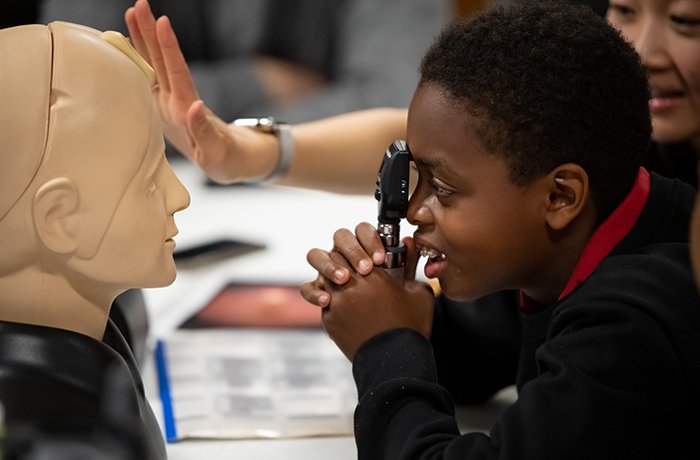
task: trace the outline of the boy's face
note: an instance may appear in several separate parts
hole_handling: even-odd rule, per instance
[[[474,117],[453,104],[439,87],[425,83],[417,89],[409,110],[407,140],[419,173],[418,185],[410,200],[407,219],[418,228],[414,235],[417,246],[429,259],[425,267],[426,277],[439,279],[441,287],[448,297],[459,299],[472,298],[505,288],[538,288],[547,270],[547,229],[543,215],[548,203],[539,179],[526,186],[516,186],[511,182],[505,161],[497,156],[486,153],[475,133]]]
[[[607,15],[609,22],[621,31],[624,36],[634,45],[649,73],[651,98],[649,102],[653,125],[653,138],[658,142],[676,142],[690,140],[700,140],[700,0],[611,0]]]

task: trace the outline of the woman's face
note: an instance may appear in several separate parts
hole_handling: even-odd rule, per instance
[[[651,96],[649,103],[653,126],[653,139],[658,142],[675,142],[690,141],[700,145],[700,0],[610,0],[607,15],[608,21],[620,31],[635,47],[649,73]]]

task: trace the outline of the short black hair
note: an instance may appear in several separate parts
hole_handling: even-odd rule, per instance
[[[587,7],[558,1],[547,1],[492,8],[450,25],[440,35],[422,59],[420,85],[430,83],[445,91],[459,106],[481,120],[476,132],[487,151],[504,157],[510,170],[511,181],[518,185],[525,185],[567,162],[579,164],[589,175],[591,194],[600,222],[616,208],[632,187],[642,160],[649,146],[651,134],[651,123],[648,104],[649,90],[645,71],[636,52],[613,27]]]

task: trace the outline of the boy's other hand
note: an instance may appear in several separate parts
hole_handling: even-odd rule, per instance
[[[317,279],[302,285],[301,292],[306,300],[322,307],[322,319],[325,330],[349,360],[353,359],[359,347],[370,338],[387,330],[406,327],[416,330],[427,338],[431,335],[434,300],[433,291],[427,284],[415,281],[414,277],[418,256],[411,238],[403,240],[409,249],[404,286],[399,285],[385,270],[373,270],[375,265],[380,266],[384,259],[384,250],[376,231],[371,225],[364,223],[357,226],[355,236],[347,229],[338,230],[334,236],[334,248],[329,252],[316,249],[309,251],[306,259],[320,273]]]

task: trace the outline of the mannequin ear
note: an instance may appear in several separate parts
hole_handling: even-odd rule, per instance
[[[549,188],[549,193],[547,205],[546,222],[551,229],[557,231],[565,229],[574,219],[580,215],[589,199],[589,179],[585,170],[577,164],[567,163],[557,167],[546,176]]]
[[[34,195],[32,208],[34,224],[39,238],[47,249],[56,253],[67,254],[75,251],[79,245],[78,225],[79,219],[79,194],[76,184],[68,178],[62,177],[49,180],[40,187]]]

